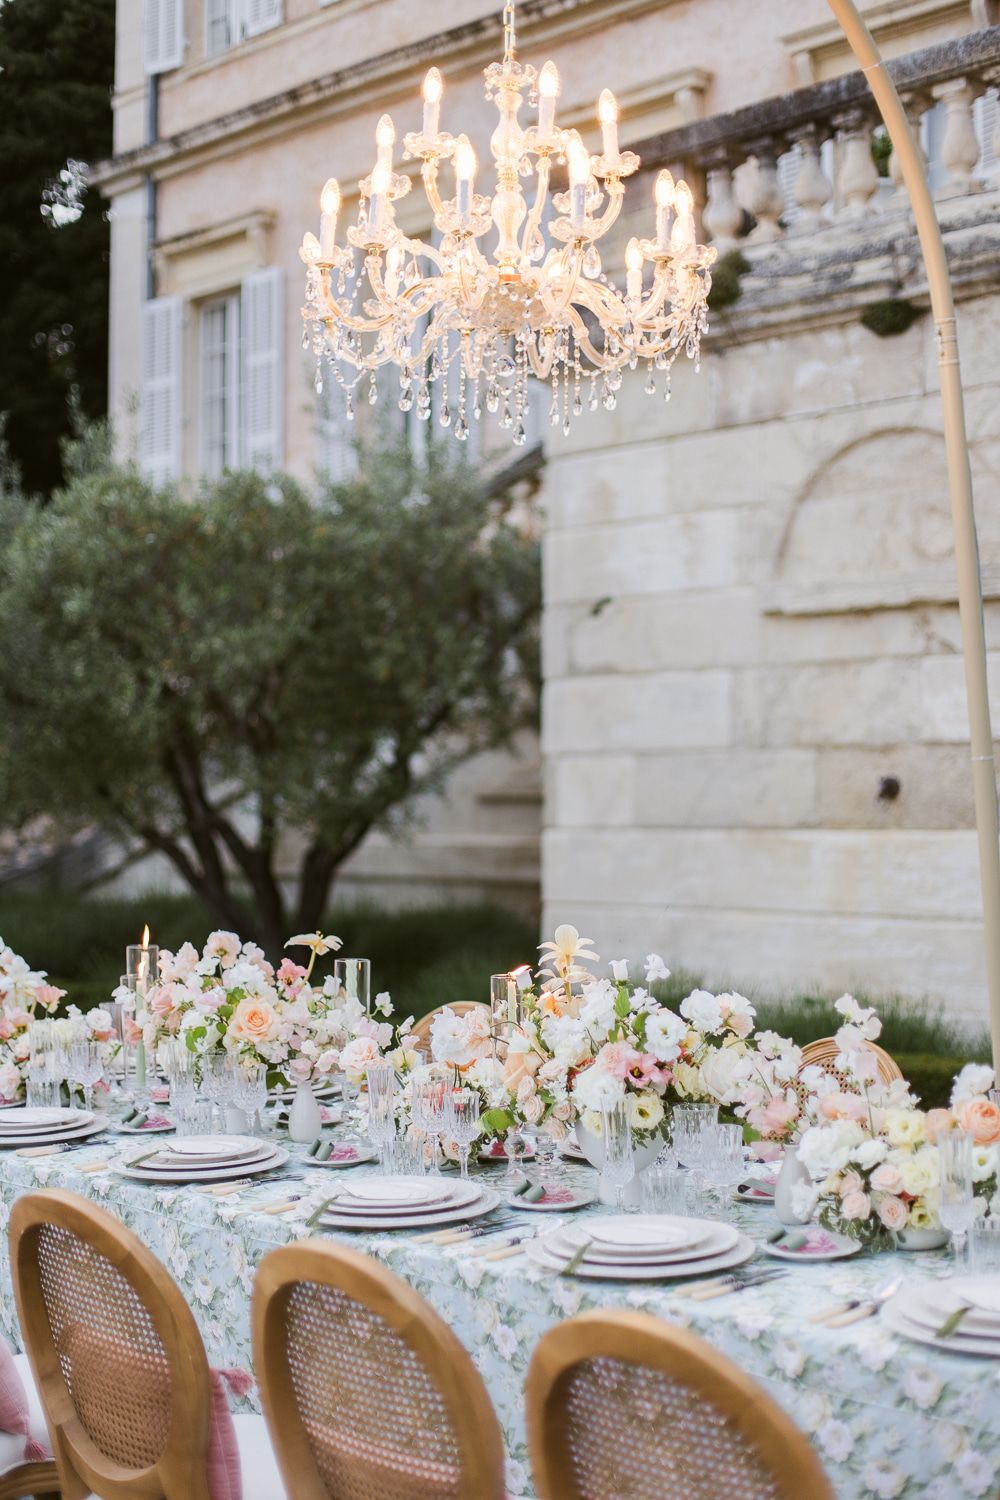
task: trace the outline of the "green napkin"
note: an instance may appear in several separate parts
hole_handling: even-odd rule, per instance
[[[518,1194],[524,1203],[536,1203],[545,1197],[545,1189],[543,1185],[536,1183],[527,1187],[524,1191]]]
[[[315,1159],[318,1161],[325,1161],[329,1159],[333,1152],[334,1147],[332,1141],[325,1141],[320,1144],[318,1149],[315,1153]]]

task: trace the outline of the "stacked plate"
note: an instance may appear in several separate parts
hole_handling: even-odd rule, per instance
[[[433,1177],[370,1176],[342,1185],[319,1222],[325,1228],[364,1230],[434,1227],[478,1218],[493,1211],[501,1203],[499,1194],[474,1182]]]
[[[341,1097],[342,1089],[341,1081],[338,1079],[321,1085],[317,1083],[313,1083],[313,1093],[317,1100],[324,1100]],[[278,1101],[289,1104],[294,1100],[296,1092],[295,1088],[287,1088],[275,1087],[270,1092],[270,1098],[274,1101]]]
[[[667,1215],[621,1215],[595,1217],[563,1226],[524,1246],[527,1256],[546,1271],[562,1272],[580,1255],[573,1271],[579,1276],[603,1279],[638,1280],[707,1276],[739,1266],[753,1257],[756,1247],[753,1241],[731,1226],[720,1222]]]
[[[881,1317],[892,1331],[920,1342],[944,1349],[1000,1359],[1000,1276],[955,1278],[940,1282],[921,1283],[903,1288],[893,1297],[882,1304]],[[954,1331],[947,1333],[942,1332],[950,1324]]]
[[[106,1129],[106,1120],[97,1118],[93,1112],[73,1108],[51,1107],[17,1107],[4,1110],[0,1116],[0,1149],[12,1149],[18,1147],[46,1145],[83,1140]]]
[[[147,1149],[124,1156],[113,1164],[116,1171],[127,1177],[146,1182],[186,1183],[207,1180],[216,1181],[262,1174],[283,1165],[288,1159],[289,1151],[266,1140],[241,1136],[193,1136],[177,1137],[155,1149]]]

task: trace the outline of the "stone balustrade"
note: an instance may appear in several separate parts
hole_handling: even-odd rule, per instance
[[[867,225],[879,215],[907,209],[907,195],[887,139],[879,166],[872,136],[884,128],[863,74],[855,72],[726,114],[699,120],[637,144],[646,165],[663,162],[683,169],[688,179],[702,184],[702,217],[705,234],[722,252],[740,246],[767,245],[855,225]],[[1000,187],[1000,110],[996,105],[1000,68],[1000,26],[993,26],[947,43],[916,51],[889,64],[912,125],[932,145],[932,181],[937,199],[949,200]],[[923,130],[924,117],[933,114],[933,123]]]

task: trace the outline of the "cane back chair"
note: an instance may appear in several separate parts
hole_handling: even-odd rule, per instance
[[[840,1049],[832,1036],[811,1041],[802,1048],[800,1072],[809,1066],[819,1065],[827,1073],[836,1078],[842,1090],[856,1093],[857,1087],[853,1080],[835,1065]],[[879,1078],[882,1084],[887,1085],[903,1077],[902,1071],[890,1054],[873,1042],[865,1042],[865,1046],[876,1058]]]

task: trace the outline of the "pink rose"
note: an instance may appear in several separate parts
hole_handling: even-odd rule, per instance
[[[868,1194],[862,1191],[856,1191],[843,1199],[841,1205],[841,1211],[845,1219],[852,1220],[863,1220],[868,1218],[871,1210],[871,1201]]]
[[[849,1170],[842,1176],[838,1190],[841,1197],[846,1198],[862,1191],[863,1185],[861,1176],[855,1170]]]
[[[886,1228],[892,1231],[897,1232],[906,1226],[908,1211],[902,1200],[895,1196],[887,1195],[878,1201],[876,1207],[879,1219]]]
[[[545,1108],[544,1101],[535,1093],[522,1104],[522,1111],[528,1124],[535,1125],[541,1121]]]
[[[960,1128],[971,1133],[976,1145],[987,1145],[1000,1141],[1000,1106],[983,1097],[979,1096],[970,1099],[957,1110],[957,1122]]]
[[[556,1105],[552,1111],[552,1118],[557,1121],[563,1123],[568,1122],[572,1117],[572,1105],[567,1101]]]
[[[871,1187],[877,1191],[892,1194],[899,1194],[902,1190],[902,1180],[898,1169],[890,1163],[884,1161],[873,1171],[871,1179]]]
[[[521,1079],[516,1091],[516,1102],[522,1109],[526,1109],[528,1102],[537,1096],[535,1082],[533,1077],[526,1075]]]
[[[936,1108],[929,1111],[925,1117],[924,1126],[926,1136],[930,1141],[935,1142],[939,1136],[953,1128],[955,1121],[950,1110],[945,1108]]]
[[[340,1065],[344,1072],[356,1080],[362,1077],[367,1067],[381,1060],[379,1050],[371,1038],[359,1037],[349,1042],[343,1049],[340,1056]]]

